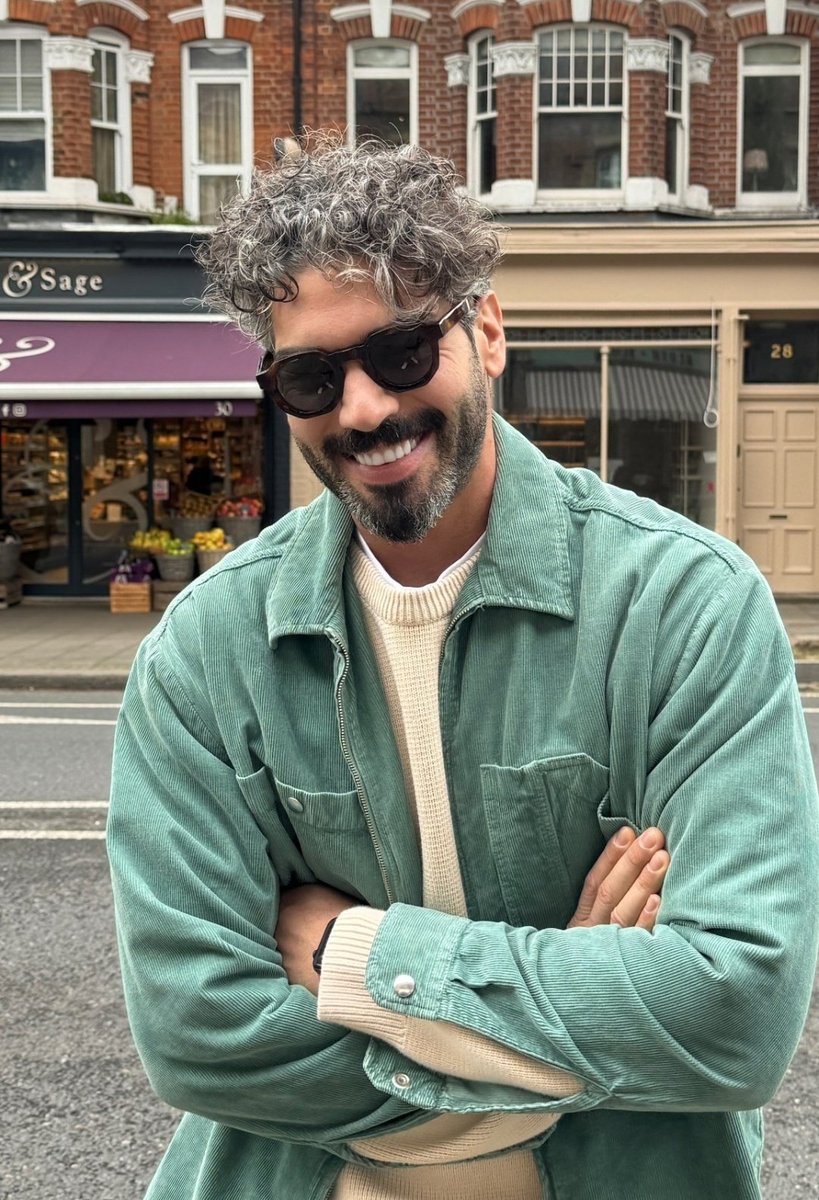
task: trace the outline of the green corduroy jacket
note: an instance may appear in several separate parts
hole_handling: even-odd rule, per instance
[[[484,548],[455,608],[440,664],[440,710],[446,770],[469,920],[422,909],[421,865],[384,695],[347,562],[351,520],[331,494],[288,516],[187,588],[142,645],[127,688],[117,733],[108,834],[126,998],[136,1043],[154,1090],[186,1114],[149,1190],[150,1200],[324,1200],[357,1137],[390,1132],[443,1111],[556,1110],[566,1114],[534,1149],[547,1196],[557,1200],[751,1200],[760,1196],[761,1106],[773,1095],[794,1052],[806,1014],[816,961],[819,864],[816,787],[789,647],[766,582],[737,547],[642,498],[604,486],[588,471],[563,471],[497,417],[498,475]],[[378,1041],[318,1021],[313,995],[287,983],[273,936],[280,888],[318,879],[387,912],[370,955],[366,986],[382,1006],[470,1028],[579,1077],[583,1092],[557,1103],[514,1087],[466,1082],[427,1071]],[[672,856],[655,934],[612,926],[566,931],[586,872],[614,829],[660,825]],[[412,997],[396,997],[391,982],[402,971],[417,980]]]

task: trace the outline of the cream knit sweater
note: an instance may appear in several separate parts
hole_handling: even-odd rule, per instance
[[[435,583],[421,589],[404,589],[390,583],[355,543],[351,548],[353,572],[380,672],[403,769],[406,792],[413,811],[422,860],[424,906],[465,917],[466,911],[445,776],[438,707],[438,677],[441,648],[454,603],[476,560],[478,552]],[[444,1114],[404,1133],[356,1142],[353,1147],[361,1154],[384,1163],[415,1164],[410,1168],[345,1166],[331,1200],[541,1200],[547,1194],[531,1152],[510,1150],[499,1158],[478,1157],[514,1147],[548,1129],[558,1118],[553,1114],[498,1114]],[[383,913],[363,907],[345,911],[337,922],[325,954],[319,994],[319,1017],[387,1041],[413,1060],[436,1071],[463,1078],[508,1083],[551,1096],[565,1096],[581,1090],[577,1079],[454,1025],[403,1016],[378,1007],[363,987],[364,972],[370,948]]]

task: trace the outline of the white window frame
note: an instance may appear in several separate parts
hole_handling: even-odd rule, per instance
[[[810,61],[808,50],[809,44],[806,40],[791,37],[745,39],[738,47],[737,144],[737,164],[736,186],[737,208],[745,210],[798,209],[807,207],[809,77]],[[744,129],[744,81],[747,76],[798,75],[800,79],[799,98],[798,166],[798,184],[795,192],[742,192]],[[745,66],[744,59],[745,49],[751,46],[781,44],[796,46],[800,52],[799,64],[777,64],[775,70],[768,66]]]
[[[666,108],[665,112],[666,124],[671,118],[677,122],[676,134],[679,188],[672,192],[669,184],[669,201],[683,203],[689,186],[690,152],[690,38],[682,31],[673,28],[669,33],[669,41],[668,72],[666,90]],[[681,43],[681,113],[674,113],[670,107],[674,39]]]
[[[22,205],[32,202],[41,202],[51,190],[53,175],[52,112],[50,78],[51,72],[47,64],[47,57],[45,45],[48,39],[48,32],[42,26],[12,23],[8,25],[0,24],[0,39],[17,41],[36,40],[42,42],[43,84],[43,111],[36,113],[32,112],[20,113],[21,117],[45,121],[45,186],[43,190],[13,190],[0,188],[0,202],[9,205]]]
[[[418,145],[419,101],[418,72],[418,48],[415,43],[401,39],[390,38],[388,39],[361,39],[348,43],[347,58],[347,141],[349,146],[354,147],[356,138],[355,119],[355,84],[357,79],[409,79],[409,121],[410,125],[408,145]],[[409,66],[400,68],[357,67],[355,63],[355,51],[372,46],[399,47],[409,50]]]
[[[480,125],[487,121],[494,120],[497,128],[496,83],[491,52],[496,43],[492,30],[482,29],[469,39],[468,46],[469,63],[467,109],[468,134],[467,143],[467,173],[468,189],[472,195],[485,197],[490,194],[480,192],[481,163],[480,150]],[[477,98],[478,94],[477,74],[478,64],[478,48],[485,40],[488,44],[487,48],[488,76],[488,95],[496,103],[482,113],[478,112]]]
[[[249,43],[231,39],[219,40],[201,39],[182,46],[183,108],[182,129],[183,133],[184,209],[194,221],[200,220],[199,187],[200,176],[223,175],[240,179],[242,190],[249,187],[253,161],[253,65],[252,48]],[[194,162],[198,125],[198,86],[199,82],[240,84],[241,162],[234,164],[207,164]],[[222,71],[191,69],[189,51],[196,48],[216,50],[241,48],[246,52],[247,64],[245,71],[228,70]]]
[[[118,117],[116,123],[91,119],[91,126],[116,130],[115,169],[115,191],[130,194],[133,186],[131,108],[131,86],[125,77],[125,54],[130,48],[129,39],[117,31],[101,27],[89,30],[88,37],[94,48],[115,53],[117,76],[117,107]],[[91,82],[93,89],[93,77],[89,77]]]
[[[628,176],[628,123],[629,73],[627,67],[627,33],[623,27],[604,22],[590,22],[577,25],[564,23],[547,26],[536,31],[536,61],[533,92],[533,169],[537,202],[571,209],[587,203],[594,207],[615,208],[622,207]],[[558,113],[604,113],[621,112],[621,179],[619,188],[583,188],[577,189],[555,188],[542,188],[539,184],[539,119],[541,114]],[[540,47],[542,34],[570,30],[574,44],[574,34],[578,29],[593,32],[603,30],[619,33],[623,38],[622,47],[623,66],[622,73],[622,104],[618,106],[580,106],[542,107],[539,102],[540,84]],[[569,80],[570,89],[574,82],[572,70]],[[574,51],[572,50],[572,65],[574,61]]]

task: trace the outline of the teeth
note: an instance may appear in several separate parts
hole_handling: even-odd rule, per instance
[[[379,466],[399,460],[409,454],[418,445],[419,439],[414,438],[386,448],[379,452],[365,453],[354,455],[355,460],[364,466]]]

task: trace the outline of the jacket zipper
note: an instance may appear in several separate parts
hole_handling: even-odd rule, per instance
[[[395,903],[395,897],[389,884],[385,859],[378,838],[367,796],[363,786],[363,780],[350,750],[347,734],[341,694],[349,671],[349,661],[344,645],[327,630],[327,635],[342,659],[344,666],[335,689],[335,696],[339,728],[340,743],[343,756],[353,779],[355,788],[377,859],[388,903]]]

